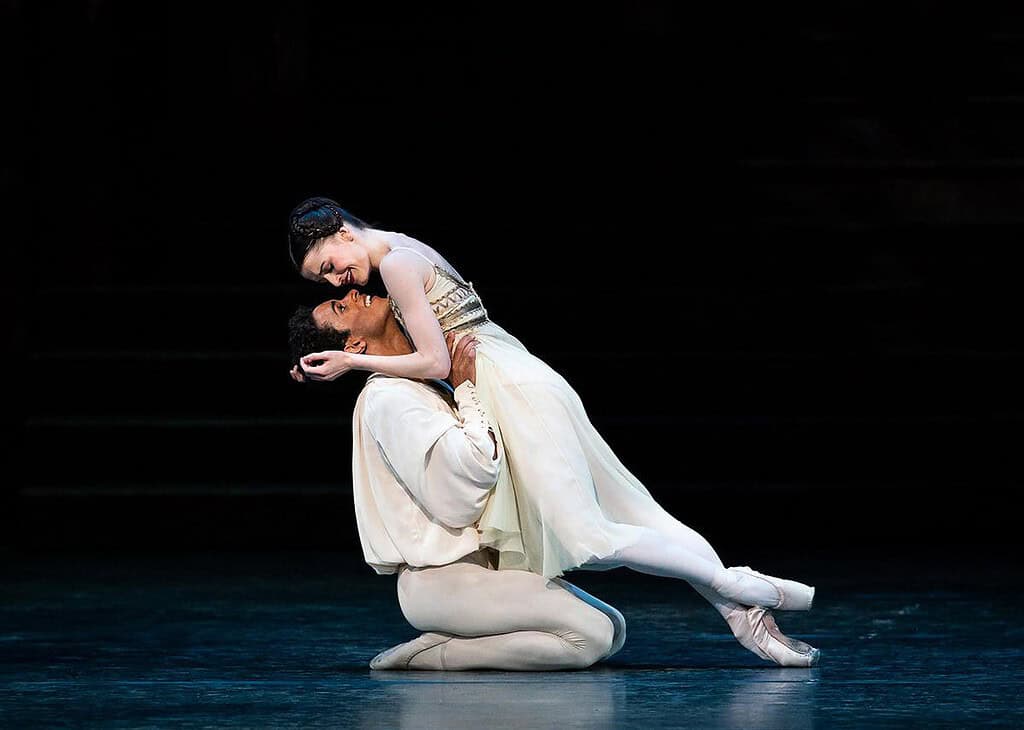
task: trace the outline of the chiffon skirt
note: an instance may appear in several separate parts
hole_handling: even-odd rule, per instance
[[[506,457],[496,486],[479,523],[481,543],[499,551],[498,568],[528,570],[551,579],[594,558],[603,558],[639,540],[643,526],[653,524],[668,516],[644,486],[625,468],[590,422],[578,395],[561,375],[525,349],[521,342],[491,321],[469,331],[478,338],[476,387]]]

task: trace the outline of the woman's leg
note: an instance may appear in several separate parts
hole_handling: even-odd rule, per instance
[[[527,571],[491,570],[472,563],[459,562],[439,567],[403,570],[398,579],[399,602],[405,617],[418,630],[435,633],[419,644],[409,642],[415,654],[407,658],[397,654],[409,669],[458,670],[484,669],[527,670],[555,670],[587,667],[607,655],[613,649],[614,625],[605,613],[579,599],[559,584]]]
[[[640,541],[619,551],[607,558],[590,563],[610,567],[627,567],[642,572],[660,576],[680,578],[686,581],[720,613],[740,645],[763,659],[796,666],[807,666],[804,655],[798,655],[779,641],[788,639],[772,623],[778,642],[771,636],[759,634],[750,623],[748,609],[755,605],[773,605],[779,595],[773,584],[762,580],[748,580],[734,586],[736,595],[732,598],[724,597],[714,586],[716,582],[731,580],[731,572],[725,568],[708,542],[696,532],[680,523],[673,525],[662,521],[669,534],[648,527]],[[778,649],[772,656],[765,649]]]
[[[645,518],[643,524],[653,527],[687,545],[696,554],[715,564],[720,569],[725,567],[714,548],[701,534],[681,522],[660,506],[650,511]],[[702,597],[709,602],[726,622],[737,639],[745,648],[765,659],[770,659],[751,640],[745,624],[738,623],[738,617],[748,607],[727,599],[715,591],[708,585],[690,582],[691,587]]]
[[[654,505],[636,522],[645,528],[639,540],[607,557],[590,561],[588,566],[623,567],[658,576],[680,578],[694,585],[709,588],[728,601],[746,606],[803,610],[810,609],[815,589],[804,584],[761,574],[746,568],[725,568],[708,542],[700,535],[673,518],[659,506]]]
[[[694,585],[713,589],[716,593],[720,593],[719,584],[729,580],[730,573],[716,557],[712,558],[699,549],[692,537],[680,541],[677,536],[670,536],[651,528],[645,528],[641,538],[633,544],[619,550],[610,556],[589,562],[588,564],[615,567],[625,567],[652,575],[682,579]],[[772,583],[766,580],[750,579],[728,584],[733,595],[727,597],[748,606],[762,606],[775,607],[780,596]],[[701,537],[699,542],[706,543]]]

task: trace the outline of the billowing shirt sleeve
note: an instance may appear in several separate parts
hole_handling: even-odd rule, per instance
[[[457,393],[457,401],[464,416],[462,421],[449,412],[442,411],[398,388],[376,390],[366,402],[365,421],[387,466],[419,505],[438,522],[453,528],[465,527],[477,521],[497,480],[502,456],[495,449],[486,419],[478,400],[464,389]]]

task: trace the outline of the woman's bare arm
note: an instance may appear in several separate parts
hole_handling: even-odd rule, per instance
[[[401,310],[406,330],[412,340],[415,352],[407,355],[395,356],[380,356],[356,354],[352,356],[352,368],[400,377],[423,378],[446,378],[451,369],[451,360],[443,333],[426,295],[426,284],[433,271],[423,259],[407,251],[399,250],[390,253],[381,260],[379,271],[390,296]]]
[[[321,370],[330,371],[329,379],[333,379],[349,369],[359,369],[398,377],[419,378],[446,378],[451,369],[451,358],[440,326],[426,295],[426,284],[434,270],[427,262],[414,254],[398,249],[385,256],[380,263],[380,273],[389,294],[401,310],[405,326],[416,351],[406,355],[388,356],[345,353],[346,368],[339,370],[336,364],[321,366],[313,365],[327,353],[313,353],[303,358],[303,368],[313,376],[322,375]]]

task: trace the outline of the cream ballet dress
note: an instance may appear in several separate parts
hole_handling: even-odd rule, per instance
[[[521,342],[491,320],[473,286],[415,249],[402,247],[424,258],[435,268],[435,281],[426,294],[443,332],[456,334],[456,340],[471,332],[478,340],[476,388],[505,456],[497,484],[479,522],[480,544],[499,551],[498,569],[525,569],[550,578],[580,566],[591,558],[603,558],[639,540],[643,526],[658,513],[664,513],[644,485],[625,468],[588,419],[579,396],[562,376],[527,350]],[[400,325],[405,323],[393,299],[390,305]]]

